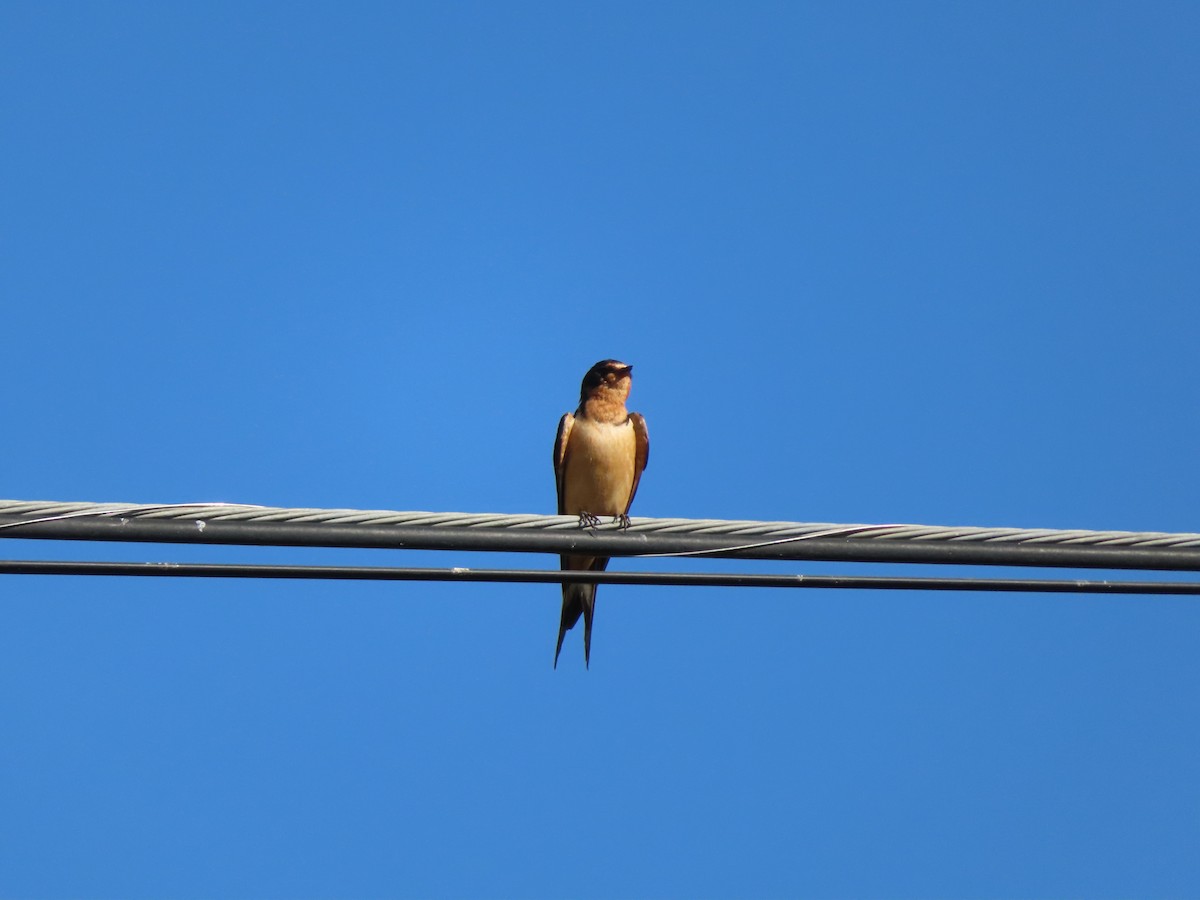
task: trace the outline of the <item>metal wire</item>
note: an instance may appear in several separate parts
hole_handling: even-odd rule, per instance
[[[281,565],[195,563],[135,563],[96,561],[42,561],[0,560],[0,574],[289,579],[533,583],[601,583],[608,584],[742,587],[964,591],[1166,595],[1200,595],[1200,582],[1123,582],[1082,580],[1004,579],[871,576],[562,571],[530,570]]]
[[[716,556],[737,558],[1089,568],[1200,571],[1200,534],[904,525],[842,525],[812,523],[636,518],[627,530],[607,523],[596,529],[581,529],[576,517],[287,508],[217,503],[166,504],[0,501],[0,538],[414,549],[562,553],[614,556]]]

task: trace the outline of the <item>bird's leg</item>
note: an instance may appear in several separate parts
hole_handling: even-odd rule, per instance
[[[600,523],[600,519],[596,516],[586,511],[581,511],[579,514],[578,528],[586,528],[594,530]]]
[[[613,524],[616,524],[621,530],[625,530],[629,528],[631,521],[629,517],[626,513],[622,513],[613,518]]]

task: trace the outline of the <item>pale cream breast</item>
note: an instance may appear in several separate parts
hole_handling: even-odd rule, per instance
[[[634,428],[629,420],[619,424],[599,423],[587,418],[577,417],[571,431],[563,481],[565,514],[574,515],[584,511],[599,516],[616,516],[625,512],[633,485],[636,448]]]

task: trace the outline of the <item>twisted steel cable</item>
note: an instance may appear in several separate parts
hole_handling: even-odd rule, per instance
[[[219,503],[147,504],[0,500],[0,537],[116,541],[564,553],[580,550],[611,556],[715,556],[735,558],[1037,566],[1200,571],[1200,534],[891,524],[874,525],[665,518],[635,518],[626,530],[607,523],[595,529],[581,529],[576,517],[564,516],[289,508]]]

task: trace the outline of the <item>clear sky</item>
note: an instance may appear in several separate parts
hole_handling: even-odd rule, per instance
[[[654,448],[633,515],[1200,531],[1197,406],[1200,249],[1200,7],[1192,3],[8,3],[0,9],[0,319],[4,341],[2,497],[133,502],[226,501],[291,506],[548,513],[555,509],[550,444],[591,363],[612,356],[636,365],[631,407],[646,415]],[[0,577],[0,896],[60,898],[517,897],[1198,897],[1200,888],[1200,605],[1189,599],[601,587],[589,672],[576,629],[551,669],[560,602],[557,587]],[[0,557],[553,567],[550,557],[49,543],[7,540]],[[833,564],[685,563],[685,570],[846,572]],[[622,560],[613,569],[669,567]]]

